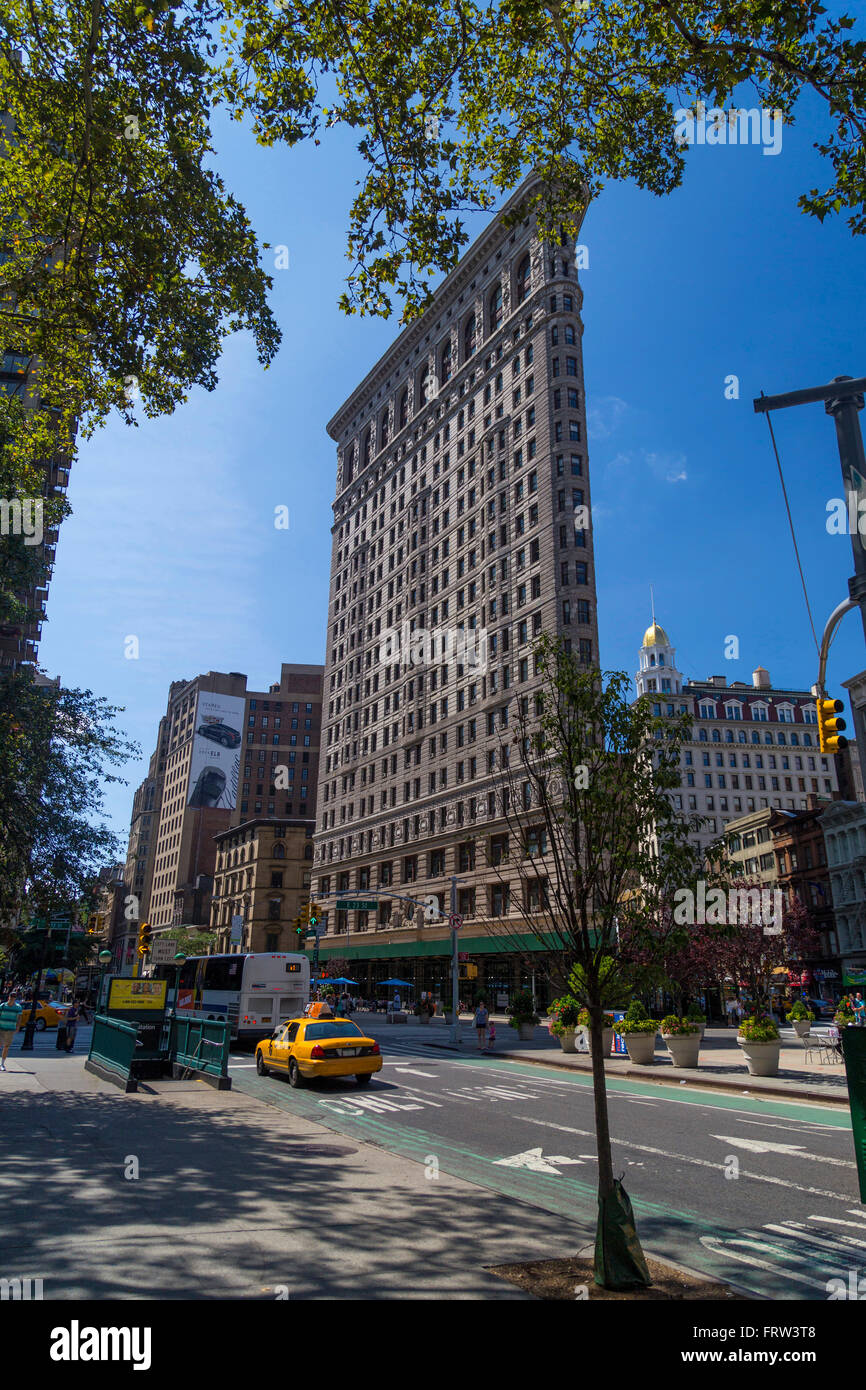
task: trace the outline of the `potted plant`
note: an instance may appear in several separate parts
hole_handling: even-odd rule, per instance
[[[656,1021],[650,1018],[641,1002],[635,999],[631,1001],[624,1018],[614,1023],[614,1031],[623,1037],[630,1061],[637,1064],[650,1064],[654,1061],[655,1039],[658,1028]]]
[[[547,1012],[551,1019],[550,1033],[558,1039],[564,1053],[576,1053],[576,1033],[580,1004],[573,996],[566,995],[553,1001]]]
[[[845,1027],[854,1023],[855,1019],[854,1012],[847,997],[841,1000],[834,1016],[834,1023],[840,1027]]]
[[[700,1035],[701,1040],[704,1035],[706,1024],[706,1015],[702,1013],[699,1007],[693,1004],[688,1009],[685,1015],[686,1022],[699,1025]]]
[[[774,1022],[765,1016],[756,1015],[741,1022],[737,1040],[742,1049],[747,1062],[749,1074],[759,1076],[773,1076],[778,1074],[781,1042],[778,1028]]]
[[[798,1037],[805,1037],[809,1035],[811,1022],[815,1019],[814,1013],[808,1009],[801,999],[793,1004],[791,1009],[786,1015],[787,1020],[792,1026]]]
[[[699,1063],[699,1053],[701,1038],[700,1025],[675,1015],[668,1015],[661,1021],[661,1033],[675,1067],[697,1067]]]
[[[604,1012],[603,1017],[602,1044],[602,1056],[609,1056],[614,1036],[614,1019],[612,1014]],[[582,1008],[577,1019],[578,1024],[586,1030],[590,1054],[592,1050],[592,1037],[590,1029],[590,1016],[588,1008]]]
[[[527,990],[518,991],[512,996],[508,1009],[509,1026],[516,1029],[521,1040],[529,1041],[533,1040],[535,1027],[540,1022],[539,1017],[534,1008],[534,1002],[532,996]]]
[[[442,999],[441,1004],[442,1012],[446,1021],[453,1019],[453,1006],[450,997]]]

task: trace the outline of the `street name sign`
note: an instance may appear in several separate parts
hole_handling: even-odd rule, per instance
[[[347,911],[351,910],[368,911],[375,910],[378,905],[377,900],[369,900],[363,899],[351,900],[337,900],[335,905],[337,911]]]

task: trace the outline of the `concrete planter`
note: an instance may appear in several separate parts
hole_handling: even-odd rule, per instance
[[[431,1020],[429,1013],[426,1012],[416,1016],[416,1021],[422,1025],[429,1025]]]
[[[810,1032],[811,1024],[811,1020],[792,1020],[791,1025],[797,1037],[802,1038],[808,1036]]]
[[[699,1033],[698,1035],[700,1039],[703,1039],[704,1034],[706,1025],[704,1021],[703,1023],[698,1023]]]
[[[696,1068],[699,1064],[699,1053],[701,1037],[699,1032],[685,1034],[662,1034],[663,1041],[667,1047],[675,1067],[690,1068]]]
[[[602,1044],[601,1055],[605,1057],[610,1055],[615,1031],[611,1028],[604,1027],[602,1031]],[[585,1032],[590,1053],[592,1053],[592,1037],[588,1027]]]
[[[654,1059],[656,1032],[634,1032],[622,1035],[630,1061],[636,1064],[645,1065],[652,1064]]]
[[[532,1041],[534,1038],[536,1025],[529,1023],[519,1023],[517,1026],[518,1039],[522,1041]]]
[[[564,1053],[576,1053],[576,1030],[569,1029],[555,1036],[556,1036],[561,1048]]]
[[[738,1036],[738,1043],[742,1049],[747,1063],[749,1074],[757,1076],[773,1076],[778,1075],[781,1040],[775,1040],[764,1042],[749,1041]]]

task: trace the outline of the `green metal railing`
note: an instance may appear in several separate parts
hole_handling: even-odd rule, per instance
[[[197,1072],[221,1078],[227,1078],[230,1040],[230,1031],[226,1020],[209,1018],[191,1011],[183,1011],[172,1016],[170,1020],[168,1051],[171,1061],[188,1072]]]
[[[87,1063],[93,1063],[114,1073],[119,1079],[129,1083],[131,1076],[131,1065],[135,1055],[138,1031],[136,1025],[106,1016],[97,1014],[94,1018],[92,1035]]]

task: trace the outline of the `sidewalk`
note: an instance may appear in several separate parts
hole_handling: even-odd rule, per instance
[[[240,1091],[218,1092],[201,1082],[150,1081],[130,1096],[84,1071],[84,1057],[24,1054],[0,1080],[0,1194],[4,1215],[4,1278],[43,1278],[45,1300],[251,1299],[259,1301],[365,1299],[530,1300],[531,1295],[490,1272],[489,1266],[572,1256],[592,1241],[591,1222],[569,1219],[441,1171],[432,1181],[428,1161],[411,1160],[337,1132]]]
[[[659,1035],[656,1040],[655,1060],[652,1065],[637,1066],[626,1057],[613,1054],[604,1062],[607,1075],[665,1084],[678,1084],[684,1081],[710,1088],[849,1105],[844,1064],[809,1063],[792,1030],[783,1027],[779,1076],[768,1078],[750,1077],[734,1028],[708,1028],[702,1042],[698,1069],[674,1068]],[[521,1042],[505,1018],[495,1015],[497,1042],[490,1056],[590,1073],[591,1063],[588,1053],[566,1054],[544,1024],[537,1027],[532,1042]],[[358,1025],[368,1029],[385,1048],[390,1040],[450,1047],[450,1028],[439,1018],[426,1025],[411,1023],[401,1026],[387,1025],[384,1015],[355,1014]],[[477,1038],[469,1015],[460,1015],[460,1052],[467,1057],[477,1052]]]

